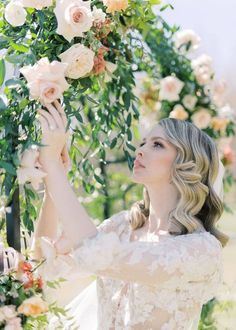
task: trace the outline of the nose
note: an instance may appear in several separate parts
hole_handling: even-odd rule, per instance
[[[137,156],[143,157],[143,152],[142,151],[138,151]]]
[[[138,147],[136,150],[136,157],[139,157],[137,156],[142,157],[143,157],[143,150],[142,152],[141,147]]]

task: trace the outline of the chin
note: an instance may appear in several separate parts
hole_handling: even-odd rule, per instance
[[[144,180],[145,181],[143,177],[137,173],[134,173],[134,171],[131,175],[131,181],[132,181],[136,183],[144,184]]]

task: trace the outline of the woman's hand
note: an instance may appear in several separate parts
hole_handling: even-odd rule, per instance
[[[48,112],[42,109],[38,109],[39,116],[39,120],[41,125],[42,131],[42,138],[41,142],[44,146],[43,145],[40,149],[39,161],[45,170],[50,163],[58,162],[62,161],[66,171],[68,171],[70,162],[66,144],[68,136],[68,132],[66,132],[67,120],[63,108],[58,101],[54,101],[54,106],[51,104],[46,105]]]

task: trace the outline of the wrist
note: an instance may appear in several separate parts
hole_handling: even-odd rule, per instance
[[[54,170],[56,169],[60,169],[64,168],[62,162],[59,160],[50,160],[48,161],[43,164],[43,168],[46,172],[50,171],[54,169]]]

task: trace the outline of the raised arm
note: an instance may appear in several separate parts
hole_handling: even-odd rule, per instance
[[[35,259],[41,259],[42,255],[41,251],[38,245],[38,238],[45,236],[54,241],[58,238],[59,216],[56,208],[46,186],[40,212],[37,220],[35,226],[34,234],[31,249],[33,251],[33,255]],[[67,146],[65,143],[61,156],[61,163],[63,164],[64,170],[67,173],[70,167],[70,161]]]
[[[65,236],[71,241],[73,247],[78,246],[83,239],[86,238],[91,237],[97,233],[97,230],[83,206],[81,205],[68,180],[62,164],[60,160],[60,156],[67,137],[63,120],[65,115],[63,109],[57,101],[55,107],[51,105],[47,105],[48,112],[44,110],[39,110],[40,117],[39,118],[42,129],[42,142],[45,146],[41,147],[39,160],[48,175],[44,178],[45,182],[46,188],[54,204],[60,218]]]
[[[56,240],[57,236],[58,222],[59,220],[58,213],[52,200],[49,194],[47,189],[45,189],[45,192],[40,212],[35,227],[32,246],[31,248],[35,259],[39,259],[42,257],[40,249],[38,245],[37,246],[38,238],[39,238],[43,236],[46,236],[53,240]]]

